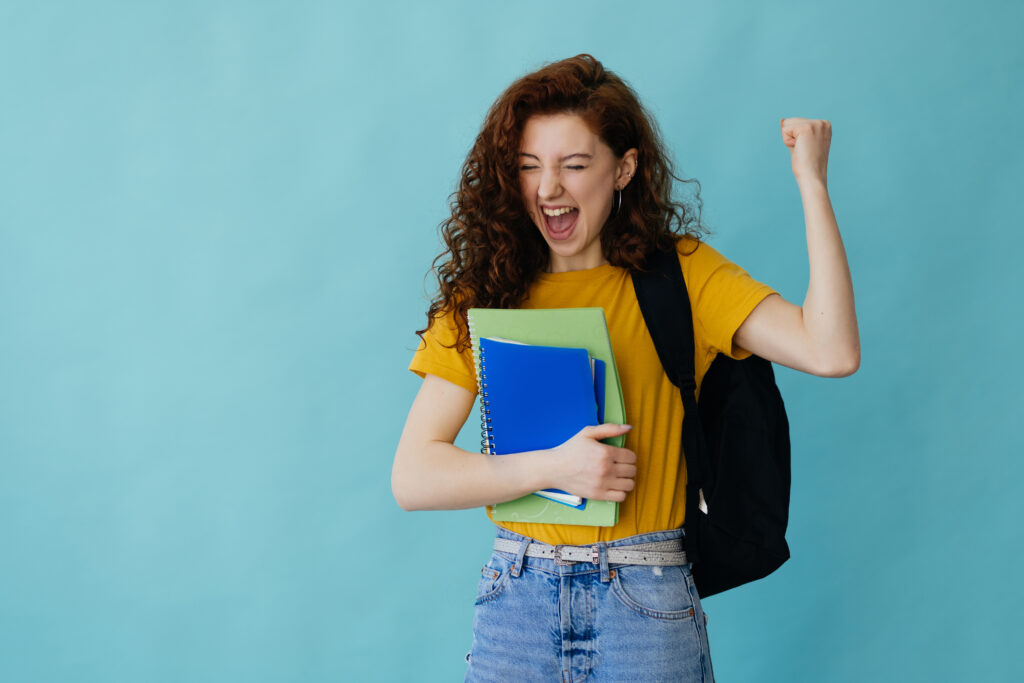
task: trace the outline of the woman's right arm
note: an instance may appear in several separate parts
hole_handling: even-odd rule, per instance
[[[598,440],[627,433],[629,426],[609,424],[585,428],[565,443],[552,449],[496,456],[463,450],[453,443],[472,409],[474,394],[455,384],[427,373],[411,408],[396,451],[392,474],[392,488],[396,501],[405,510],[464,509],[510,501],[544,488],[559,488],[587,498],[622,501],[633,486],[636,456],[632,451],[603,444]]]

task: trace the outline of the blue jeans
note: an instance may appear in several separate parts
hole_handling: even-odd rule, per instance
[[[526,546],[532,539],[498,527],[497,536],[521,542],[518,553],[494,551],[481,573],[475,604],[472,644],[465,681],[521,682],[677,681],[714,683],[704,614],[689,566],[628,565],[608,562],[604,549],[683,537],[683,529],[646,533],[600,544],[601,566],[588,562],[559,566],[552,559],[524,557]]]

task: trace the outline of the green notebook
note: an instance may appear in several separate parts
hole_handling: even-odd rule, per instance
[[[472,308],[467,312],[478,383],[480,385],[479,337],[497,337],[529,344],[578,348],[585,348],[591,356],[605,362],[605,392],[604,423],[625,423],[624,402],[603,308],[529,309],[494,309]],[[585,508],[580,510],[531,494],[515,500],[491,506],[493,521],[504,521],[599,526],[614,526],[618,519],[618,502],[587,499]],[[622,447],[626,439],[624,435],[603,440],[610,445]]]

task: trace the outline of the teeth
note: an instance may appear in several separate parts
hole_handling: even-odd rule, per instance
[[[565,214],[571,211],[576,210],[572,207],[564,207],[559,209],[555,210],[544,208],[542,210],[545,215],[550,216],[557,216]]]

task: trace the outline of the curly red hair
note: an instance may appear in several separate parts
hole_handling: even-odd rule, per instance
[[[623,191],[621,211],[615,212],[601,230],[602,253],[610,264],[632,270],[642,270],[649,254],[672,247],[683,233],[698,239],[707,231],[699,222],[700,182],[677,178],[656,124],[630,86],[588,53],[549,64],[513,82],[492,106],[464,163],[458,188],[450,198],[451,216],[440,224],[440,232],[446,248],[432,262],[440,287],[427,312],[427,324],[447,312],[453,312],[458,331],[456,347],[462,353],[470,344],[465,312],[471,307],[514,308],[522,303],[532,282],[548,261],[549,248],[526,212],[519,185],[518,162],[522,134],[526,121],[533,115],[571,113],[580,116],[619,159],[630,147],[638,150],[637,172]],[[689,205],[672,200],[673,180],[697,183],[697,218]],[[425,328],[415,332],[422,338]]]

